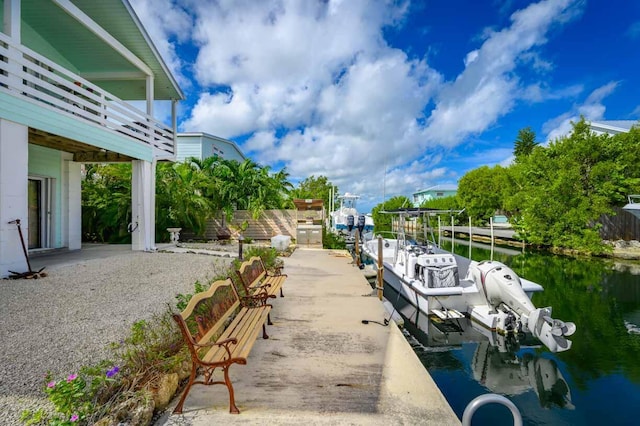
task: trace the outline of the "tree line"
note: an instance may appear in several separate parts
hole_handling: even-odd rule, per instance
[[[603,243],[599,233],[600,225],[598,221],[603,214],[614,215],[613,207],[626,205],[628,195],[640,193],[640,128],[634,127],[627,133],[611,134],[597,134],[591,131],[587,122],[583,119],[573,124],[571,133],[544,146],[537,142],[535,133],[529,128],[520,130],[514,143],[514,161],[508,166],[482,166],[467,173],[458,181],[458,191],[456,196],[427,201],[421,206],[429,208],[465,209],[455,217],[458,224],[467,224],[470,216],[475,225],[486,225],[491,217],[497,213],[507,215],[516,232],[516,236],[530,244],[552,248],[576,250],[583,253],[602,254],[610,250],[610,246]],[[380,205],[374,208],[374,220],[378,231],[377,211],[383,209]],[[401,204],[405,200],[399,199],[392,203],[388,200],[385,204]]]

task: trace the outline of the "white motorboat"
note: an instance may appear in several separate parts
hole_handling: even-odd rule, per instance
[[[361,232],[369,232],[373,231],[374,225],[373,219],[371,215],[358,213],[356,206],[357,200],[361,197],[347,192],[343,195],[337,197],[340,202],[339,208],[331,213],[331,227],[333,231],[337,233],[342,232],[350,233],[354,229],[361,229]]]
[[[362,253],[376,262],[381,261],[384,269],[384,283],[389,285],[415,309],[415,316],[434,316],[444,321],[468,317],[473,322],[501,335],[517,335],[523,332],[531,333],[553,352],[565,351],[571,347],[571,341],[566,338],[575,332],[575,324],[551,318],[551,307],[535,308],[530,299],[532,293],[544,290],[542,286],[518,276],[512,269],[500,262],[494,261],[476,262],[443,250],[432,243],[421,245],[406,240],[401,229],[397,238],[368,239],[363,243]],[[383,249],[379,258],[379,245]]]
[[[640,195],[629,195],[628,198],[628,203],[622,208],[637,217],[639,220],[640,218]]]

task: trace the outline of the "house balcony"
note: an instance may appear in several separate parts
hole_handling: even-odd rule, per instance
[[[125,161],[136,156],[130,152],[139,152],[141,148],[146,151],[151,147],[152,157],[158,159],[174,159],[176,151],[174,130],[156,119],[73,72],[20,44],[16,44],[6,35],[0,32],[0,93],[13,97],[37,107],[44,115],[60,117],[61,122],[69,123],[70,118],[85,130],[84,135],[91,134],[91,129],[95,129],[94,135],[98,132],[108,132],[110,140],[117,140],[119,144],[99,144],[100,138],[87,137],[76,139],[70,134],[62,138],[46,129],[42,130],[30,124],[30,140],[55,140],[58,146],[51,146],[74,153],[74,161]]]

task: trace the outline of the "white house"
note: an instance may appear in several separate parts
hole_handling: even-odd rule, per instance
[[[184,95],[155,48],[127,0],[2,0],[2,29],[0,36],[0,276],[6,276],[9,270],[24,271],[26,267],[15,220],[19,218],[30,250],[53,248],[79,249],[81,245],[81,163],[131,162],[133,167],[132,188],[132,250],[153,250],[155,242],[155,169],[157,161],[175,159],[176,104]],[[172,123],[168,126],[154,118],[154,101],[171,102]],[[133,107],[128,101],[144,101],[145,111]]]
[[[640,125],[640,121],[634,120],[606,120],[602,121],[593,121],[589,123],[590,128],[594,133],[599,134],[607,133],[612,135],[622,133],[628,133],[631,127]]]
[[[209,157],[218,157],[230,160],[236,160],[240,162],[244,161],[245,157],[235,142],[205,133],[178,133],[177,138],[177,161],[183,161],[187,158],[194,157],[202,160]]]

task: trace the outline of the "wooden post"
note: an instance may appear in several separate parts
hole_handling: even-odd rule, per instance
[[[438,247],[441,247],[441,218],[442,217],[438,216]]]
[[[472,221],[470,216],[468,221],[469,223],[469,258],[471,261],[472,255]]]
[[[356,228],[355,235],[355,250],[356,264],[359,268],[361,266],[360,257],[360,252],[359,243],[360,245],[359,237],[360,231]]]
[[[383,238],[380,236],[378,236],[378,250],[377,269],[378,267],[377,274],[377,292],[379,300],[383,299],[384,282],[383,277],[384,279],[383,264]]]
[[[454,220],[453,215],[450,216],[451,220],[451,251],[453,254],[454,250]]]
[[[490,259],[493,260],[494,246],[494,236],[493,219],[494,218],[490,217],[490,224],[491,242],[491,252]]]

